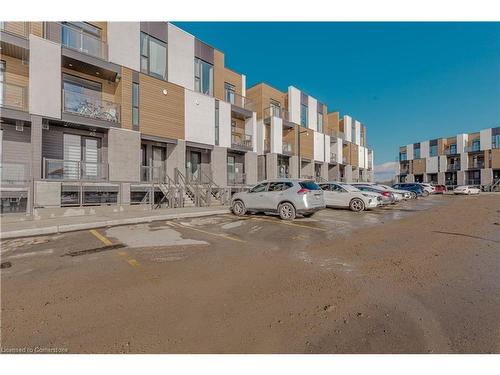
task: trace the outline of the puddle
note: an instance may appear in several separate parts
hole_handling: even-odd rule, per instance
[[[106,230],[106,236],[113,238],[131,248],[155,247],[166,246],[199,245],[207,245],[209,242],[182,238],[181,233],[171,228],[159,228],[157,227],[152,230],[147,224],[133,227],[114,227]]]

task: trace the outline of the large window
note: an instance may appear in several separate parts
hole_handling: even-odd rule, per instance
[[[407,156],[406,152],[400,152],[399,155],[399,160],[401,161],[405,161],[407,160]]]
[[[431,145],[430,148],[430,157],[433,157],[438,155],[438,146],[436,145]]]
[[[472,151],[480,151],[480,139],[475,139],[474,141],[473,139],[472,146]]]
[[[167,79],[167,48],[165,43],[144,33],[141,33],[140,47],[141,59],[141,72],[165,80]]]
[[[414,159],[420,159],[421,155],[420,151],[420,147],[417,148],[416,146],[414,149]]]
[[[135,82],[133,82],[132,87],[132,125],[135,127],[139,126],[139,84]]]
[[[61,41],[63,46],[100,58],[104,58],[101,36],[101,30],[97,27],[85,22],[62,22],[62,28]]]
[[[301,126],[307,128],[308,126],[308,106],[304,104],[301,104],[300,121]]]
[[[213,65],[202,60],[198,58],[195,58],[195,91],[200,92],[206,95],[213,96]]]
[[[225,101],[226,101],[232,104],[235,104],[235,86],[227,82],[226,81],[224,85],[225,89]]]
[[[317,115],[317,131],[323,133],[324,126],[323,125],[323,114],[318,112]]]
[[[492,147],[493,149],[498,148],[500,148],[500,134],[497,134],[492,136]]]

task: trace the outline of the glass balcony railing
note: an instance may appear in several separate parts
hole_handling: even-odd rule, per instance
[[[460,170],[460,165],[459,163],[457,164],[449,164],[447,167],[447,171],[451,172]]]
[[[0,82],[0,106],[6,108],[24,111],[28,110],[28,87],[2,82]]]
[[[444,154],[447,155],[453,155],[457,154],[457,152],[456,148],[447,148],[444,150]]]
[[[0,162],[0,184],[3,185],[15,184],[13,185],[21,184],[30,180],[31,176],[31,168],[29,163],[20,163]]]
[[[283,108],[275,106],[271,106],[264,109],[264,118],[267,119],[273,117],[275,117],[280,118],[286,121],[289,121],[289,116],[288,111]]]
[[[100,181],[108,179],[108,165],[105,163],[100,163],[81,161],[64,160],[44,158],[44,170],[43,174],[45,179],[56,180],[93,180]]]
[[[469,161],[468,166],[469,169],[480,169],[484,168],[485,164],[484,160],[472,160],[474,161]]]
[[[140,171],[141,182],[154,182],[158,183],[160,182],[164,182],[165,176],[164,170],[165,169],[160,166],[141,166]]]
[[[282,153],[284,154],[291,155],[293,152],[293,146],[292,144],[287,142],[283,142],[282,145]]]
[[[50,24],[54,27],[61,27],[61,43],[64,47],[102,59],[107,60],[107,44],[99,38],[84,32],[82,30],[67,24]]]
[[[480,150],[480,145],[478,144],[472,144],[474,145],[469,145],[465,146],[464,151],[465,152],[479,152]]]
[[[345,134],[342,132],[335,130],[331,130],[330,137],[331,135],[331,140],[336,140],[338,138],[345,140]]]
[[[63,111],[67,113],[79,115],[95,119],[118,123],[120,122],[120,105],[116,103],[104,100],[97,96],[102,93],[97,93],[95,96],[76,92],[63,90]]]
[[[231,142],[233,146],[241,147],[250,150],[253,148],[252,139],[252,135],[246,134],[234,133],[233,131],[231,138]]]
[[[231,90],[225,89],[225,100],[230,103],[239,107],[242,108],[252,111],[254,111],[255,106],[253,101],[244,96],[240,95],[235,92]]]
[[[338,159],[338,155],[334,153],[330,153],[330,162],[333,163],[337,163]]]
[[[26,38],[29,36],[30,25],[29,22],[0,22],[0,30],[5,32]]]

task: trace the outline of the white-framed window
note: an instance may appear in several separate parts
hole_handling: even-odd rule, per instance
[[[301,126],[305,128],[309,127],[308,126],[308,106],[304,104],[301,104],[300,121]]]
[[[133,82],[132,87],[132,125],[136,127],[139,126],[139,84],[135,82]]]

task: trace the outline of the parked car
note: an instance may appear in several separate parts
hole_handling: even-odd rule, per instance
[[[412,199],[416,198],[416,194],[411,194],[413,193],[405,190],[403,190],[395,189],[387,185],[379,184],[376,185],[379,186],[398,195],[399,195],[405,200]]]
[[[417,196],[421,196],[425,197],[429,195],[428,191],[424,189],[422,185],[418,183],[398,183],[391,186],[396,189],[406,190],[412,192],[414,192]]]
[[[432,184],[426,183],[420,183],[421,187],[422,185],[424,189],[430,193],[428,194],[434,194],[435,192],[435,188]]]
[[[444,185],[434,185],[435,190],[434,193],[437,194],[444,194],[445,191],[446,193],[446,186]]]
[[[301,179],[291,179],[283,178],[263,181],[245,192],[241,192],[234,194],[231,200],[231,209],[234,214],[238,216],[242,216],[249,212],[277,212],[282,220],[293,220],[299,214],[308,217],[312,215],[319,210],[325,208],[325,204],[322,190],[314,181]]]
[[[403,194],[398,192],[394,189],[385,187],[376,183],[362,182],[364,183],[352,183],[351,185],[356,187],[358,188],[361,186],[366,186],[371,187],[376,190],[385,191],[389,191],[393,195],[395,203],[403,200],[404,199],[404,195]]]
[[[480,192],[480,188],[474,186],[468,185],[462,185],[464,186],[459,186],[454,189],[453,192],[454,194],[459,195],[464,195],[479,194]]]
[[[360,190],[364,192],[368,192],[378,194],[381,198],[380,202],[379,200],[379,205],[385,205],[395,203],[396,201],[394,194],[386,190],[372,186],[373,185],[351,185],[353,186]]]
[[[337,207],[348,208],[352,211],[357,212],[377,207],[381,198],[376,193],[364,192],[351,185],[337,182],[329,182],[320,184],[321,189],[323,190],[325,203],[326,207]]]

